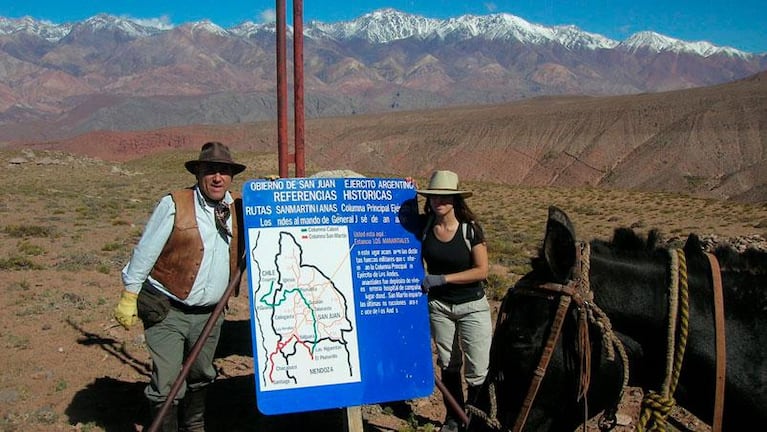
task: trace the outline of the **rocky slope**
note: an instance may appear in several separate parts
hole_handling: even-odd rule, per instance
[[[737,82],[716,86],[662,93],[609,97],[551,97],[507,104],[385,114],[373,114],[308,120],[305,125],[306,165],[313,170],[347,169],[370,174],[426,176],[435,168],[453,169],[466,179],[514,185],[581,186],[675,192],[702,197],[749,202],[767,202],[767,71]],[[143,132],[92,132],[72,139],[33,143],[16,143],[7,147],[64,150],[111,160],[124,160],[160,151],[197,148],[206,140],[221,140],[241,151],[274,152],[276,147],[276,122],[261,122],[219,126],[202,126],[169,128]]]

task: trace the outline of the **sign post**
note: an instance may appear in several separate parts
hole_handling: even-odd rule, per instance
[[[402,179],[350,178],[289,178],[274,180],[250,180],[243,185],[243,206],[246,241],[257,402],[259,410],[266,415],[354,406],[428,396],[433,392],[434,379],[426,297],[419,290],[423,274],[418,236],[417,203],[413,184]]]

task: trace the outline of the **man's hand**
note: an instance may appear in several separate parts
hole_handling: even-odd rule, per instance
[[[429,292],[430,288],[446,284],[446,279],[444,275],[426,275],[421,284],[422,291],[425,295]]]
[[[135,325],[138,320],[137,311],[137,300],[138,294],[123,290],[121,297],[114,311],[114,316],[118,323],[123,326],[126,330]]]

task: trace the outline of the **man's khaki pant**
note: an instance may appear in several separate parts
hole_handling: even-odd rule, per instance
[[[145,330],[146,343],[152,359],[153,364],[151,380],[145,390],[145,394],[150,403],[160,403],[166,400],[172,386],[176,380],[189,353],[199,337],[211,314],[207,313],[190,314],[172,307],[164,320]],[[184,398],[187,385],[192,390],[199,389],[208,385],[216,379],[216,370],[213,364],[214,357],[225,315],[221,314],[191,368],[184,384],[175,397],[177,401]]]

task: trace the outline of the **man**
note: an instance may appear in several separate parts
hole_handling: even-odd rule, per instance
[[[172,192],[160,199],[147,223],[141,238],[122,274],[124,289],[114,313],[116,320],[127,329],[142,318],[146,341],[152,360],[152,377],[145,391],[153,418],[160,412],[191,350],[230,283],[239,284],[241,256],[244,246],[241,234],[241,199],[228,192],[234,176],[246,169],[245,165],[234,162],[227,146],[218,142],[208,142],[202,146],[199,158],[185,163],[186,169],[196,176],[196,184],[189,188]],[[220,315],[190,369],[187,378],[160,424],[162,431],[204,431],[205,396],[207,387],[217,377],[213,361],[224,318]]]

